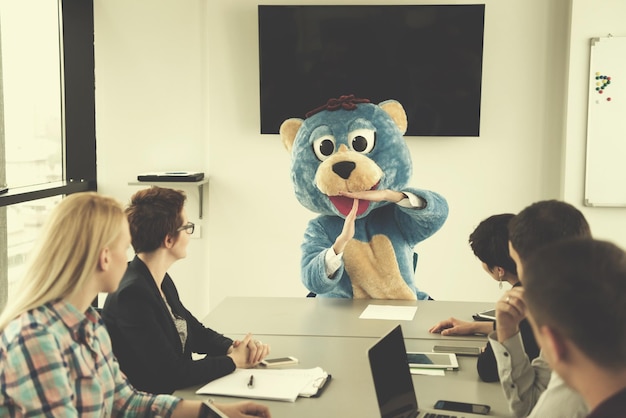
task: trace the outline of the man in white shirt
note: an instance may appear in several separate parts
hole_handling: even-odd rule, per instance
[[[588,410],[582,397],[567,386],[559,376],[552,371],[544,356],[543,351],[531,363],[525,353],[519,330],[519,323],[526,317],[526,307],[523,297],[523,287],[516,287],[505,293],[496,304],[496,330],[489,335],[489,340],[496,358],[501,383],[511,411],[518,418],[526,417],[539,418],[577,418],[587,416]],[[564,239],[582,237],[591,238],[590,228],[582,213],[570,204],[555,200],[547,200],[534,203],[523,210],[509,222],[509,252],[516,264],[520,281],[524,284],[524,263],[533,252],[544,245]]]

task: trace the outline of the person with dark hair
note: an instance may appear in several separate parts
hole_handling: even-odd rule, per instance
[[[529,257],[525,266],[524,295],[530,321],[547,360],[554,371],[572,388],[582,395],[591,411],[588,418],[623,418],[626,413],[626,310],[626,253],[614,244],[604,241],[588,239],[565,240],[542,248]]]
[[[469,244],[476,257],[481,261],[483,269],[494,279],[498,281],[500,289],[505,281],[513,287],[520,286],[515,263],[508,254],[508,223],[515,215],[508,213],[492,215],[481,222],[469,236]],[[494,330],[495,323],[478,321],[466,322],[453,317],[435,324],[429,331],[435,333],[439,332],[443,335],[470,335],[479,333],[488,334]],[[477,369],[480,379],[486,382],[494,382],[499,381],[497,364],[491,347],[488,343],[477,359]],[[526,320],[520,324],[525,350],[531,360],[539,355],[539,349],[536,343],[530,326]]]
[[[624,324],[626,317],[626,253],[614,244],[604,241],[588,239],[566,240],[546,247],[529,256],[525,270],[525,282],[527,287],[524,296],[531,323],[546,355],[546,359],[554,371],[570,386],[583,396],[591,411],[589,417],[600,418],[612,418],[623,417],[626,409],[626,331]]]
[[[515,287],[505,293],[496,304],[496,330],[489,335],[489,342],[495,354],[502,387],[512,412],[517,417],[550,418],[575,418],[587,416],[587,408],[582,398],[567,386],[559,376],[553,373],[542,352],[531,362],[524,351],[520,328],[520,323],[525,319],[526,311],[522,287]],[[515,262],[521,282],[525,285],[524,269],[527,259],[540,248],[551,243],[573,238],[591,238],[590,228],[582,213],[573,206],[565,202],[556,200],[546,200],[534,203],[525,208],[509,222],[509,253]],[[543,280],[550,281],[551,277],[545,276]]]
[[[184,205],[187,196],[181,191],[156,186],[136,192],[125,211],[130,228],[131,242],[136,254],[130,263],[117,291],[108,295],[101,313],[112,340],[113,349],[122,370],[134,386],[143,391],[154,393],[171,393],[176,390],[198,384],[205,383],[233,372],[236,367],[247,368],[255,366],[269,354],[269,347],[248,335],[241,341],[234,341],[204,326],[184,306],[173,281],[167,272],[171,265],[186,256],[190,236],[194,231],[194,224],[188,221]],[[192,353],[207,354],[203,359],[192,359]]]
[[[474,254],[482,263],[484,269],[489,275],[500,283],[500,288],[502,288],[501,282],[506,281],[512,285],[518,283],[517,272],[515,263],[511,258],[508,251],[508,223],[515,215],[507,212],[503,214],[493,215],[482,221],[469,236],[469,244]]]

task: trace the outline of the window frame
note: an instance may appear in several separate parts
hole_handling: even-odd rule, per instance
[[[9,191],[0,195],[0,207],[61,195],[67,195],[78,192],[97,191],[96,149],[95,104],[94,20],[93,0],[59,0],[61,11],[60,27],[62,40],[61,44],[63,60],[63,66],[61,83],[63,91],[63,124],[64,180],[56,182],[13,188],[8,183]]]

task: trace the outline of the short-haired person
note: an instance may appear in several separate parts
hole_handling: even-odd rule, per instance
[[[99,315],[90,305],[100,292],[110,292],[116,289],[127,266],[126,252],[130,243],[128,224],[121,205],[113,199],[92,192],[69,195],[57,205],[47,220],[24,277],[19,283],[15,297],[9,300],[0,317],[0,416],[97,417],[107,416],[126,417],[149,416],[176,417],[198,417],[204,407],[201,401],[182,400],[170,395],[154,395],[138,391],[129,383],[121,371],[112,351],[109,336]],[[267,407],[251,402],[217,405],[229,417],[259,416],[270,417]]]
[[[513,287],[520,286],[515,263],[509,255],[508,242],[508,223],[515,215],[510,213],[504,213],[490,216],[479,223],[469,237],[469,244],[476,257],[481,261],[483,269],[487,272],[490,277],[499,282],[500,289],[503,283],[506,282]],[[461,320],[454,317],[441,321],[432,327],[429,332],[445,335],[471,335],[479,333],[488,334],[494,330],[495,324],[491,322],[476,321],[472,322]],[[494,382],[499,381],[497,363],[490,344],[487,344],[482,353],[477,358],[477,369],[480,379],[486,382]],[[531,360],[538,356],[539,350],[533,335],[531,327],[527,320],[523,320],[520,324],[520,330],[524,344],[524,349]]]
[[[102,312],[102,316],[111,337],[114,352],[124,373],[136,388],[150,393],[171,393],[176,390],[210,381],[233,372],[236,367],[245,368],[256,366],[269,352],[269,347],[247,335],[241,342],[232,340],[203,325],[185,307],[181,301],[175,285],[167,271],[177,261],[186,257],[187,248],[194,225],[188,221],[184,206],[186,199],[184,192],[167,188],[152,187],[136,192],[125,210],[130,227],[131,241],[136,254],[134,259],[130,262],[118,289],[107,296]],[[193,359],[192,353],[207,354],[203,359]]]
[[[522,287],[515,287],[505,293],[496,304],[496,330],[489,335],[489,340],[496,358],[501,384],[510,409],[515,417],[552,418],[575,418],[587,416],[587,407],[580,395],[567,386],[557,374],[553,373],[542,353],[531,362],[524,352],[519,324],[525,318],[526,308],[524,301]],[[547,244],[570,238],[591,238],[590,228],[583,214],[573,206],[565,202],[557,200],[544,200],[532,204],[525,208],[509,222],[509,252],[516,264],[519,277],[525,287],[524,268],[526,260],[537,250]]]
[[[588,418],[622,418],[626,416],[626,322],[626,253],[612,243],[589,239],[579,239],[559,242],[540,249],[529,258],[525,266],[524,299],[528,308],[528,315],[546,360],[558,375],[584,398],[591,412]]]

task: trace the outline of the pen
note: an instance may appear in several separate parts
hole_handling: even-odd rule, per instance
[[[252,375],[251,374],[247,385],[250,389],[254,387],[254,376]]]

